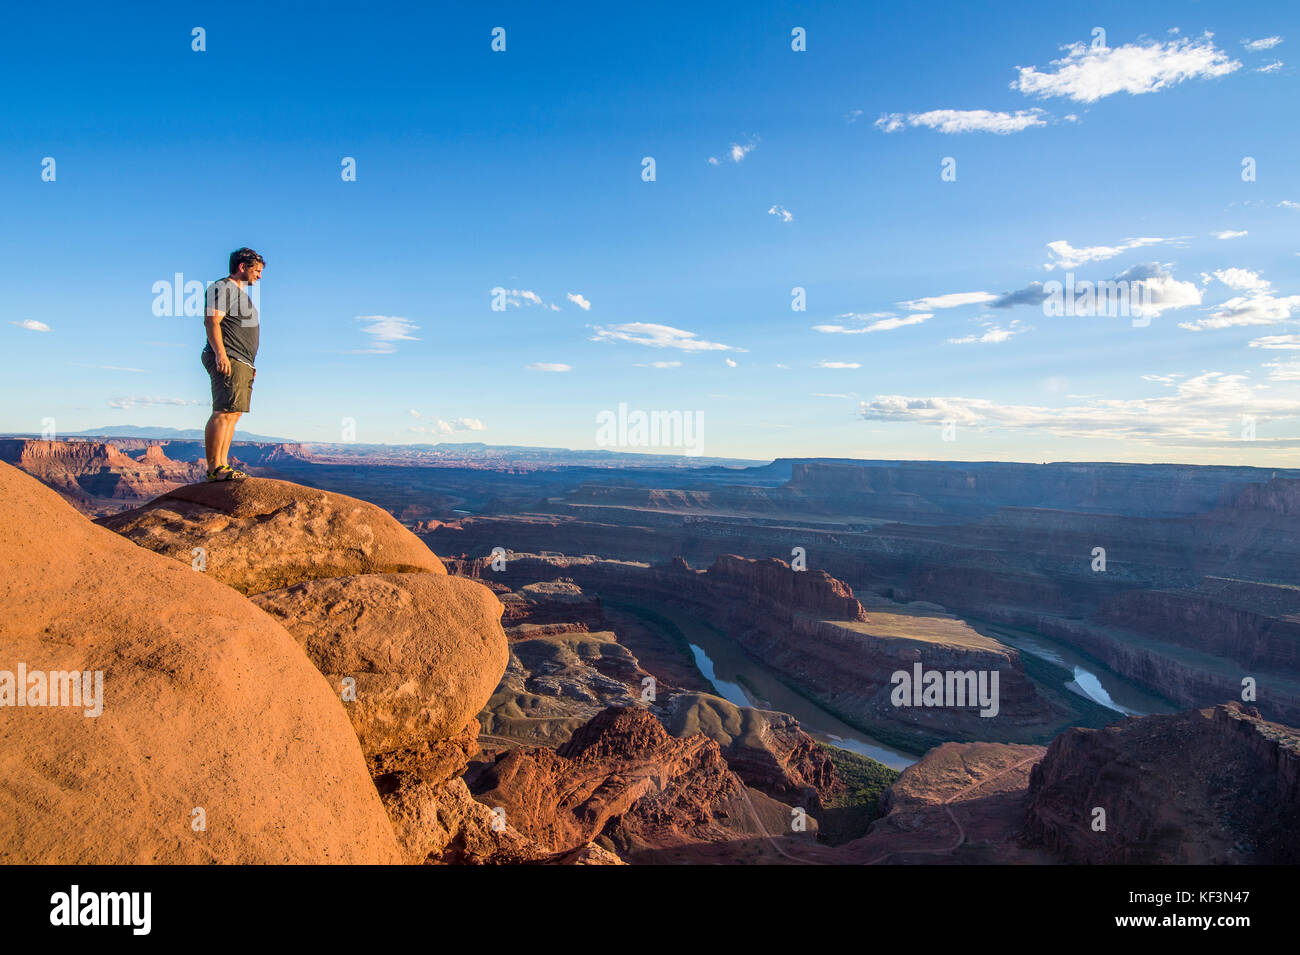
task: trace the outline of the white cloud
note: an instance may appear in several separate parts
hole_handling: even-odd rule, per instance
[[[636,363],[636,367],[647,367],[659,369],[664,369],[681,367],[682,362],[678,361],[656,361],[647,363]]]
[[[595,334],[589,340],[607,342],[625,342],[659,348],[674,348],[689,352],[717,350],[726,351],[739,351],[743,350],[732,346],[698,339],[696,333],[660,324],[635,322],[609,326],[593,326]]]
[[[846,123],[851,124],[857,121],[864,113],[864,109],[854,109],[845,114]]]
[[[1156,237],[1127,238],[1115,246],[1098,246],[1075,248],[1066,240],[1056,240],[1046,244],[1053,261],[1044,264],[1044,268],[1051,269],[1058,267],[1072,269],[1089,262],[1107,260],[1132,249],[1167,242],[1168,239]]]
[[[532,290],[524,289],[508,289],[501,287],[496,287],[491,290],[493,297],[502,296],[505,305],[514,307],[539,306],[552,311],[560,311],[560,307],[553,303],[546,303],[539,294]]]
[[[876,128],[888,133],[896,132],[909,126],[931,128],[945,134],[959,134],[971,132],[989,132],[1002,135],[1018,132],[1031,127],[1047,125],[1044,111],[1037,108],[1027,110],[1019,110],[1013,113],[984,110],[965,110],[941,109],[918,113],[884,113],[874,124]]]
[[[1256,72],[1261,73],[1270,73],[1276,71],[1284,66],[1284,61],[1276,60],[1272,62],[1256,69]]]
[[[912,311],[932,311],[936,309],[944,309],[973,304],[985,304],[996,300],[998,296],[985,292],[968,292],[964,293],[952,293],[907,301],[899,302],[900,306]]]
[[[1248,270],[1234,267],[1213,272],[1214,278],[1234,289],[1261,292],[1270,289],[1270,283],[1266,280],[1262,279],[1258,273]]]
[[[1145,94],[1168,88],[1189,79],[1225,76],[1240,68],[1241,64],[1214,46],[1208,34],[1198,40],[1179,38],[1166,43],[1152,42],[1094,49],[1081,41],[1061,48],[1067,55],[1051,62],[1053,71],[1039,71],[1034,67],[1017,67],[1020,76],[1010,86],[1024,94],[1042,97],[1065,97],[1076,102],[1091,103],[1116,93]]]
[[[545,372],[567,372],[573,370],[570,365],[562,363],[535,362],[525,366],[530,370]]]
[[[846,362],[822,360],[818,362],[817,367],[831,369],[857,369],[861,367],[861,364],[856,362]]]
[[[1253,385],[1247,376],[1210,371],[1174,385],[1173,393],[1149,398],[1091,400],[1083,404],[1061,407],[1003,404],[988,400],[958,397],[911,397],[883,394],[860,404],[859,412],[865,420],[938,424],[947,419],[973,429],[1028,429],[1066,438],[1095,437],[1165,445],[1234,446],[1240,443],[1240,421],[1244,408],[1261,421],[1282,419],[1300,415],[1300,400],[1293,389],[1273,394],[1266,385]]]
[[[1130,290],[1130,306],[1133,313],[1139,316],[1156,317],[1166,310],[1177,309],[1200,304],[1203,299],[1203,292],[1193,282],[1177,280],[1166,266],[1153,262],[1133,266],[1115,276],[1111,281],[1128,283]]]
[[[566,298],[585,311],[589,311],[591,307],[591,302],[584,297],[581,293],[575,293],[571,292],[566,294]]]
[[[1289,200],[1283,200],[1278,203],[1279,207],[1294,210],[1300,210],[1300,202]]]
[[[1300,309],[1300,295],[1276,298],[1265,291],[1255,291],[1243,296],[1235,297],[1215,306],[1209,318],[1194,322],[1180,323],[1180,328],[1196,331],[1232,327],[1276,324],[1289,320],[1293,309]]]
[[[742,144],[733,142],[722,157],[709,157],[707,161],[710,165],[718,166],[725,160],[729,160],[734,163],[741,163],[748,154],[756,148],[759,141],[758,137],[750,137],[746,143]]]
[[[1300,349],[1300,335],[1290,334],[1286,335],[1266,336],[1248,342],[1249,347],[1273,350],[1295,350]]]
[[[793,215],[781,205],[774,205],[768,209],[768,215],[776,215],[784,222],[788,223],[793,220]]]
[[[869,316],[880,319],[868,325],[857,327],[850,327],[836,324],[818,325],[813,327],[815,331],[824,333],[859,334],[891,330],[901,327],[923,323],[933,317],[933,313],[919,313],[902,317],[895,316],[891,313],[873,313]],[[866,317],[851,313],[835,317],[842,318],[853,318]]]
[[[10,324],[32,331],[41,332],[47,332],[51,330],[47,324],[36,320],[27,319],[18,321],[11,321]]]
[[[351,354],[389,354],[395,352],[397,341],[414,341],[419,340],[409,333],[420,329],[417,325],[405,318],[379,315],[357,316],[355,320],[367,324],[361,331],[373,339],[373,344],[370,349],[354,350]]]
[[[428,426],[414,425],[408,428],[408,432],[450,434],[469,431],[481,431],[487,429],[481,420],[461,417],[449,422],[442,419],[435,419],[434,423]]]
[[[1269,369],[1269,379],[1277,381],[1300,381],[1300,358],[1295,359],[1277,360],[1265,363],[1264,367]]]
[[[1221,240],[1225,240],[1238,238],[1246,236],[1249,233],[1245,230],[1238,231],[1230,230],[1225,230],[1219,232],[1213,233],[1215,237]]]
[[[983,333],[948,339],[948,344],[988,344],[1005,342],[1016,335],[1029,330],[1017,320],[1013,320],[1005,327],[992,322],[982,322],[986,329]]]
[[[138,396],[120,396],[107,399],[108,406],[119,409],[124,409],[162,405],[173,406],[194,406],[203,404],[202,400],[170,397]]]
[[[1280,44],[1284,39],[1280,36],[1273,36],[1254,40],[1243,40],[1242,43],[1245,48],[1250,51],[1255,52],[1271,49]]]

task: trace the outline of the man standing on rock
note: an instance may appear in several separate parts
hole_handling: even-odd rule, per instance
[[[259,281],[264,265],[263,257],[246,246],[231,253],[229,259],[229,275],[212,283],[206,290],[205,327],[208,341],[201,355],[202,362],[211,379],[212,412],[205,429],[205,449],[208,481],[223,481],[247,477],[244,472],[229,467],[228,456],[236,424],[241,414],[250,411],[251,391],[256,372],[255,361],[259,345],[259,313],[246,291]]]

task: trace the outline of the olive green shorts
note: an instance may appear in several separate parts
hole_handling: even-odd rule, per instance
[[[231,376],[225,376],[217,371],[214,355],[205,349],[202,353],[202,362],[210,377],[212,401],[212,411],[217,412],[248,412],[250,408],[252,386],[256,373],[256,369],[236,359],[231,359]]]

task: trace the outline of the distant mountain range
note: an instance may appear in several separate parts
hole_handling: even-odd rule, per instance
[[[204,439],[204,430],[195,428],[184,429],[150,426],[116,425],[102,428],[62,433],[60,437],[128,437],[135,438],[185,440]],[[296,443],[295,439],[260,435],[236,429],[233,440],[270,443]],[[38,438],[37,434],[13,435],[20,437]]]

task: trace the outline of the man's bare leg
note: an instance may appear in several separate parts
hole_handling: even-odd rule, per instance
[[[225,459],[221,448],[225,414],[213,411],[206,425],[204,438],[206,463],[209,472],[215,469]]]
[[[229,452],[237,422],[241,416],[241,412],[231,412],[224,415],[223,428],[221,439],[219,466],[229,464],[228,458]]]

